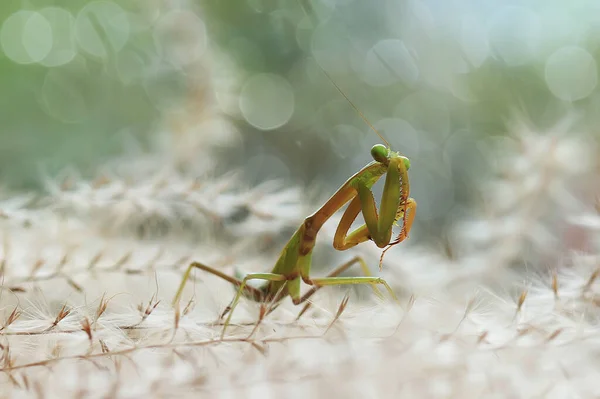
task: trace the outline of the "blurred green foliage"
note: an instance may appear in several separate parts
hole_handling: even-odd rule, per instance
[[[476,181],[481,178],[507,138],[508,123],[517,116],[542,129],[548,129],[570,113],[577,112],[580,118],[574,129],[595,136],[598,113],[597,65],[599,20],[594,17],[597,6],[592,0],[572,5],[562,2],[459,2],[423,1],[297,0],[197,1],[172,3],[159,1],[96,1],[74,4],[65,0],[52,2],[4,3],[0,6],[1,34],[0,81],[3,95],[0,165],[4,183],[14,186],[36,186],[41,169],[52,174],[70,164],[84,172],[123,149],[123,138],[131,135],[143,144],[163,129],[171,111],[188,107],[189,95],[201,88],[219,112],[235,123],[243,139],[242,145],[225,153],[218,170],[242,168],[252,183],[276,176],[295,184],[319,182],[332,191],[352,173],[370,160],[369,147],[380,141],[333,86],[319,66],[325,70],[396,149],[411,157],[412,196],[418,200],[421,231],[435,235],[447,221],[469,209]],[[47,22],[55,44],[60,36],[73,56],[63,63],[47,65],[48,56],[58,57],[54,47],[46,52],[43,26]],[[24,10],[41,14],[37,24],[20,26],[13,17]],[[23,63],[22,55],[26,53],[37,60]],[[58,33],[71,23],[72,29],[61,37]],[[199,130],[198,135],[219,134]],[[62,11],[47,13],[48,6]]]
[[[100,47],[106,51],[106,56],[100,57],[77,47],[75,27],[71,25],[74,55],[69,62],[56,66],[48,67],[38,62],[19,63],[2,52],[0,58],[0,89],[3,93],[0,114],[2,125],[0,129],[0,172],[3,183],[16,188],[30,188],[39,186],[41,173],[54,174],[68,166],[73,166],[83,172],[90,170],[100,162],[122,151],[123,135],[132,135],[142,142],[161,116],[149,98],[143,80],[126,80],[118,72],[119,54],[135,54],[149,63],[157,57],[149,25],[144,29],[129,32],[126,45],[115,52],[107,33],[111,26],[100,20],[96,26]],[[0,20],[5,21],[13,14],[24,11],[39,12],[54,6],[75,16],[86,4],[64,0],[51,2],[45,1],[31,1],[24,6],[14,2],[3,2],[0,6]],[[3,48],[7,41],[19,41],[18,32],[10,32],[3,37]],[[129,2],[122,1],[113,3],[127,8]],[[61,21],[56,20],[51,28],[56,28]]]
[[[581,118],[573,127],[582,134],[594,134],[597,115],[593,110],[599,98],[597,87],[597,40],[593,34],[600,24],[588,15],[597,7],[592,1],[573,6],[560,2],[537,2],[524,5],[514,2],[379,1],[374,3],[349,0],[256,1],[231,6],[231,2],[200,2],[209,22],[211,38],[235,65],[242,82],[259,73],[276,73],[286,78],[295,93],[295,111],[288,124],[279,128],[247,134],[258,153],[281,154],[291,168],[283,175],[299,177],[305,181],[324,180],[331,185],[331,192],[353,172],[370,160],[368,150],[378,139],[334,88],[315,63],[323,67],[397,150],[404,152],[412,159],[411,179],[413,195],[419,202],[420,231],[438,236],[447,223],[467,212],[476,196],[477,181],[485,178],[490,163],[504,148],[511,125],[515,119],[522,119],[533,127],[553,134],[552,127],[575,110]]]

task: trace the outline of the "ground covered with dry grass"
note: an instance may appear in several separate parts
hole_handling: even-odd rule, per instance
[[[45,195],[7,194],[1,204],[0,397],[305,397],[383,398],[590,397],[600,396],[598,355],[600,294],[599,244],[600,218],[594,201],[597,178],[595,141],[559,126],[553,132],[535,133],[523,126],[513,126],[514,133],[491,158],[498,173],[483,180],[480,205],[458,224],[445,245],[439,248],[411,242],[388,251],[381,272],[401,298],[401,306],[371,295],[326,288],[313,297],[313,308],[296,322],[297,309],[288,300],[264,318],[266,307],[243,301],[236,311],[233,324],[221,341],[219,315],[235,291],[225,282],[197,272],[178,310],[169,305],[186,265],[194,259],[228,271],[235,265],[247,270],[267,270],[290,233],[314,207],[297,190],[271,184],[244,188],[235,174],[215,179],[206,164],[185,170],[173,166],[171,148],[107,164],[94,179],[83,179],[72,173],[48,180]],[[376,266],[381,252],[368,243],[355,251]],[[318,245],[329,247],[336,225],[333,220],[323,231]],[[331,261],[341,263],[352,254],[333,254]],[[211,142],[196,142],[198,150],[210,148]]]

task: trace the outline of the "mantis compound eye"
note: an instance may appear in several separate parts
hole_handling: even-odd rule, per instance
[[[408,169],[409,171],[410,165],[410,160],[408,158],[404,157],[402,157],[402,160],[407,171]]]
[[[375,144],[371,149],[371,154],[374,160],[378,162],[384,163],[387,162],[389,151],[387,147],[381,144]]]

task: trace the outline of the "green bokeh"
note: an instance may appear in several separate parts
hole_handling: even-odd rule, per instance
[[[0,51],[0,88],[3,94],[0,112],[0,175],[5,186],[28,188],[40,186],[40,171],[52,175],[71,165],[85,175],[106,160],[125,152],[125,138],[132,136],[144,146],[160,131],[168,130],[169,111],[185,109],[187,96],[203,81],[217,114],[223,106],[219,96],[228,95],[235,104],[245,84],[258,74],[275,74],[288,82],[294,94],[294,113],[286,124],[270,131],[253,127],[241,113],[224,109],[224,116],[238,128],[243,140],[225,151],[217,170],[223,172],[239,169],[250,173],[248,181],[254,183],[280,174],[291,184],[320,184],[331,194],[348,176],[370,160],[369,147],[379,141],[317,65],[321,65],[375,126],[382,121],[409,129],[383,131],[394,147],[412,157],[411,186],[413,196],[419,200],[421,230],[435,235],[445,223],[470,206],[478,179],[484,178],[495,154],[494,140],[510,135],[510,122],[519,116],[541,131],[549,130],[573,110],[579,114],[573,130],[596,137],[598,89],[592,86],[590,95],[572,102],[559,99],[550,91],[545,72],[548,58],[564,47],[576,46],[597,61],[599,24],[593,17],[596,3],[586,0],[573,6],[560,2],[535,2],[525,5],[470,1],[460,3],[428,1],[299,0],[195,1],[176,10],[193,13],[206,28],[207,48],[195,69],[180,67],[187,54],[178,47],[191,37],[171,36],[166,45],[158,44],[155,37],[161,18],[176,9],[160,2],[127,1],[74,3],[34,1],[24,6],[13,3],[0,4],[0,22],[21,9],[39,10],[50,5],[68,10],[74,17],[90,4],[118,5],[128,14],[129,36],[123,46],[118,45],[120,20],[89,20],[105,57],[97,57],[79,46],[76,57],[68,64],[55,67],[17,64]],[[559,69],[552,74],[553,83],[568,88],[569,79],[578,79]],[[231,83],[225,90],[221,84],[224,79]]]

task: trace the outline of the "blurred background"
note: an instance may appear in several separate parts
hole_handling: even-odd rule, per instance
[[[600,239],[599,87],[600,2],[596,0],[125,0],[0,0],[0,372],[0,392],[19,392],[19,397],[40,397],[42,390],[130,397],[173,396],[175,392],[235,390],[235,397],[264,397],[267,388],[299,394],[347,388],[349,397],[385,397],[385,389],[401,392],[396,397],[501,397],[599,397]],[[376,299],[369,287],[356,285],[364,304],[352,298],[339,321],[344,285],[316,293],[310,314],[292,323],[299,311],[289,300],[263,320],[264,308],[243,299],[233,318],[250,324],[228,329],[227,337],[244,337],[239,346],[213,340],[222,328],[214,323],[234,296],[230,282],[197,270],[174,314],[171,301],[191,260],[223,271],[268,271],[298,224],[371,159],[370,146],[381,141],[328,79],[328,74],[392,146],[411,158],[410,185],[418,210],[410,239],[388,251],[378,271],[382,251],[370,242],[341,253],[331,246],[339,213],[320,230],[311,275],[322,276],[358,254],[399,296],[403,310]],[[355,266],[347,274],[365,273]]]
[[[275,178],[291,186],[319,187],[319,201],[332,193],[351,175],[370,160],[369,147],[381,141],[366,125],[318,67],[323,68],[397,151],[411,157],[411,194],[420,204],[415,235],[439,238],[453,221],[464,216],[477,198],[476,188],[486,176],[497,155],[518,144],[508,131],[515,118],[543,131],[574,115],[573,130],[588,140],[596,140],[600,100],[597,63],[600,26],[600,5],[595,1],[536,1],[338,0],[171,1],[167,0],[103,1],[32,0],[0,3],[0,88],[2,92],[0,112],[0,177],[8,190],[41,189],[44,176],[57,176],[70,168],[90,177],[108,160],[168,149],[170,163],[185,171],[205,158],[214,176],[241,169],[249,186]]]

